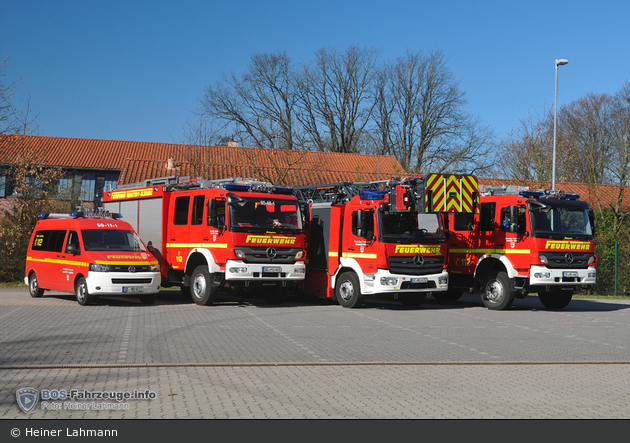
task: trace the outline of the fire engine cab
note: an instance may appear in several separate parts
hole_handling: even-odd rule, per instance
[[[122,213],[132,224],[160,262],[163,286],[180,286],[183,294],[190,295],[198,305],[210,305],[215,301],[220,289],[228,289],[239,294],[250,291],[272,303],[280,303],[291,289],[300,289],[305,276],[305,263],[304,236],[300,208],[292,189],[280,187],[253,179],[235,178],[216,180],[205,180],[195,177],[170,176],[122,186],[104,193],[104,209]]]
[[[537,292],[542,305],[550,309],[562,309],[569,304],[576,289],[595,284],[597,259],[594,253],[594,215],[587,202],[579,200],[579,195],[545,190],[532,191],[527,187],[508,186],[494,187],[480,186],[479,210],[474,213],[462,214],[448,214],[447,224],[449,229],[449,264],[450,285],[448,293],[436,294],[436,298],[446,300],[457,300],[464,291],[480,292],[483,303],[490,309],[502,310],[511,306],[515,298],[524,298],[529,292]]]
[[[295,187],[296,195],[308,214],[308,261],[305,285],[306,295],[334,298],[342,306],[352,308],[362,305],[365,297],[380,295],[389,296],[407,306],[416,306],[422,303],[427,293],[445,291],[449,288],[446,264],[447,245],[440,212],[473,212],[477,190],[477,179],[472,176],[430,174],[419,177],[357,183],[349,182]]]

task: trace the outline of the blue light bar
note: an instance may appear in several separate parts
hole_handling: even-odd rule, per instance
[[[384,198],[384,193],[386,193],[389,191],[363,191],[360,195],[360,199],[363,200],[383,200]]]
[[[518,194],[520,195],[527,198],[532,198],[541,197],[545,195],[543,192],[537,191],[522,191]]]
[[[245,192],[249,191],[250,187],[246,185],[234,184],[224,184],[223,186],[225,190],[232,191],[241,192]]]
[[[291,195],[294,193],[294,189],[293,188],[285,187],[276,187],[275,190],[276,193]]]

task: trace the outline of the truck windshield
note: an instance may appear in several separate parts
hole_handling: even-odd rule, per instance
[[[259,232],[282,233],[296,234],[301,233],[303,228],[301,215],[298,203],[295,201],[259,198],[245,198],[241,197],[230,202],[229,211],[229,227],[232,232]]]
[[[582,207],[564,206],[559,203],[554,205],[536,204],[530,205],[530,214],[532,222],[532,229],[534,237],[551,238],[557,239],[562,238],[589,239],[594,238],[587,210]]]
[[[104,229],[100,230],[81,230],[85,251],[146,251],[146,247],[137,235],[133,231],[119,230]]]
[[[428,243],[444,242],[444,231],[441,219],[437,214],[432,213],[396,212],[391,212],[383,208],[380,212],[380,233],[382,242],[409,243],[423,242]]]

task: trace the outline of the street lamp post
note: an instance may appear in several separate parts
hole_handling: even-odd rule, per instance
[[[555,89],[554,112],[554,130],[553,149],[552,172],[552,191],[555,191],[556,171],[556,144],[557,122],[557,100],[558,78],[558,66],[567,64],[569,60],[563,59],[556,59],[555,64]]]

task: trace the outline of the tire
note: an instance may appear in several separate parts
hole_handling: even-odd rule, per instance
[[[39,287],[38,281],[35,272],[32,272],[29,277],[29,292],[30,296],[34,298],[38,298],[43,296],[44,290]]]
[[[573,290],[562,290],[559,288],[548,290],[543,290],[538,292],[539,299],[546,308],[554,310],[564,309],[572,300]]]
[[[75,289],[76,299],[78,303],[83,306],[90,305],[95,301],[96,297],[92,294],[89,293],[87,283],[84,277],[80,277],[75,285]]]
[[[206,306],[212,305],[216,298],[217,292],[217,287],[215,286],[207,265],[199,265],[194,270],[191,277],[191,283],[190,290],[192,299],[196,304]]]
[[[342,306],[348,308],[356,308],[363,305],[363,296],[361,293],[359,281],[357,275],[353,272],[346,272],[341,274],[336,283],[335,292],[335,296],[338,303]]]
[[[446,291],[438,292],[433,292],[432,295],[436,301],[445,302],[458,301],[462,296],[464,291],[458,290],[450,290]]]
[[[140,300],[143,305],[151,305],[155,303],[157,297],[156,294],[147,294],[140,296]]]
[[[426,293],[422,292],[416,293],[403,293],[398,295],[398,300],[403,306],[412,307],[417,307],[421,305],[425,301],[426,297]]]
[[[513,303],[515,296],[515,292],[513,286],[513,282],[504,271],[497,272],[495,271],[487,276],[483,281],[481,297],[484,304],[488,309],[495,310],[503,310],[509,308]]]

